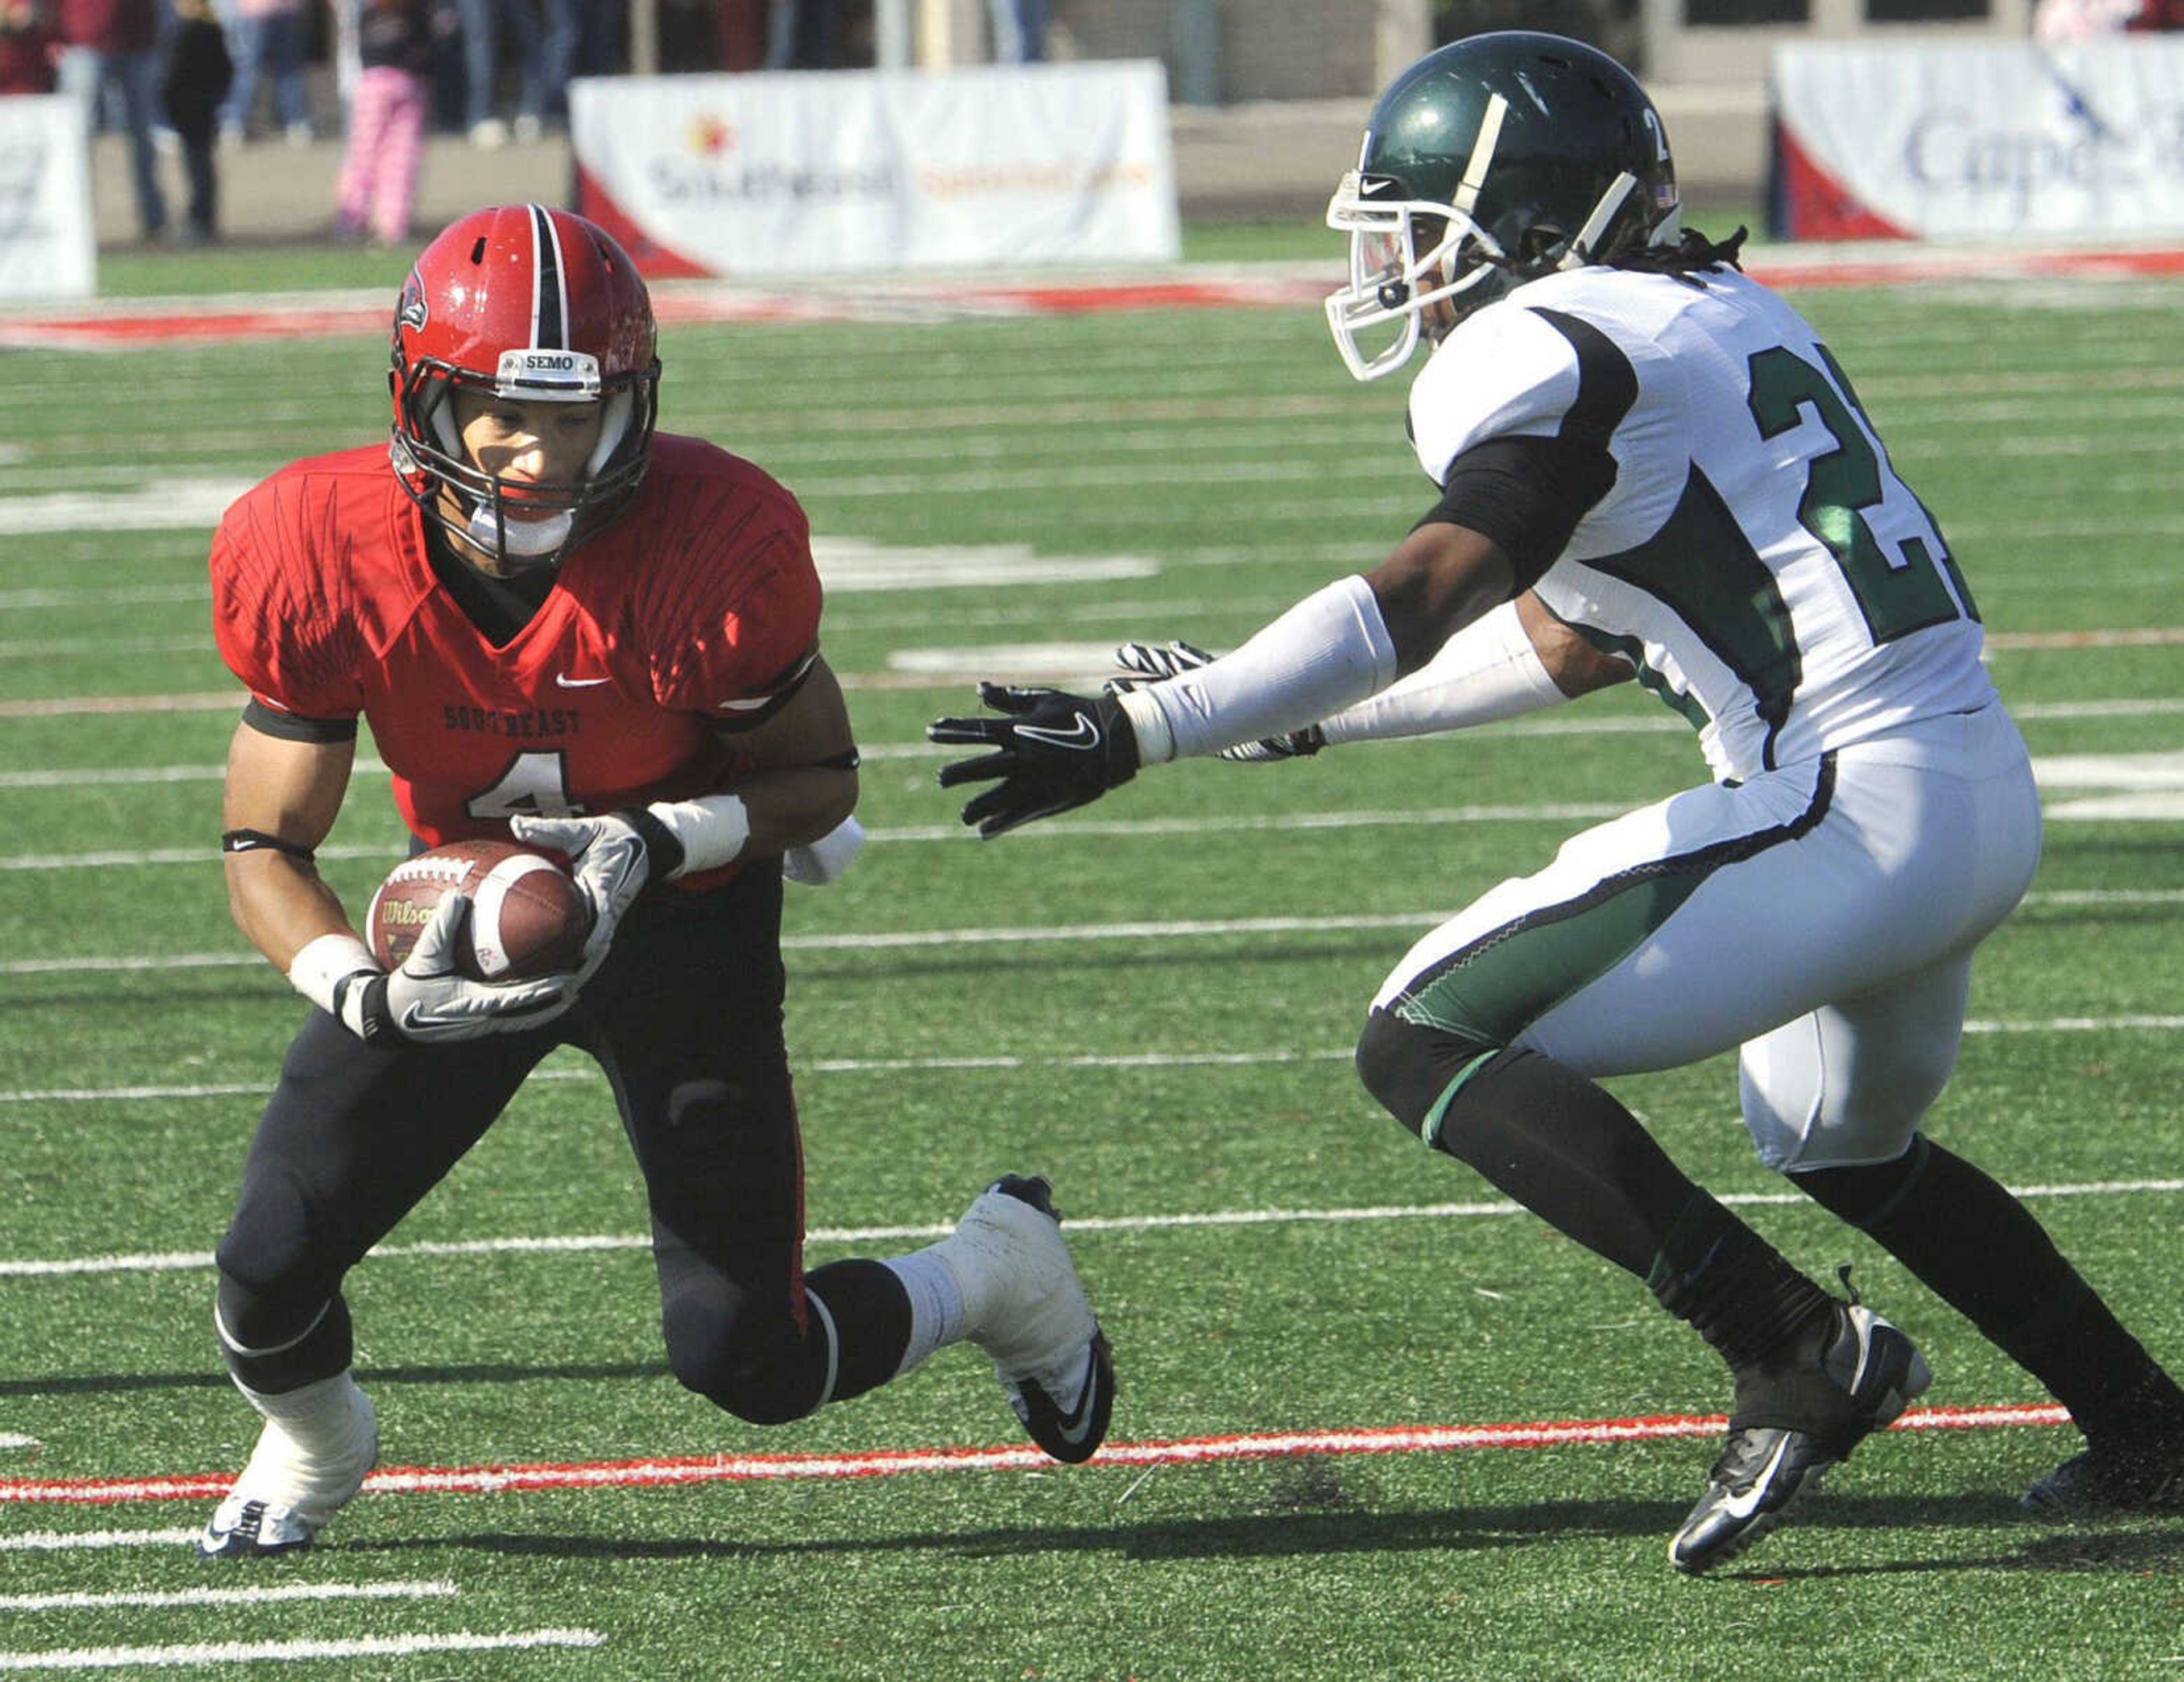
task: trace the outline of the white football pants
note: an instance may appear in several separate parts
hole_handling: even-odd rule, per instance
[[[1781,1171],[1886,1162],[1902,1153],[1953,1067],[1964,1020],[1973,950],[2013,909],[2031,879],[2040,849],[2040,810],[2025,747],[2000,703],[1925,721],[1732,785],[1699,786],[1572,837],[1543,872],[1502,883],[1416,944],[1382,986],[1374,1005],[1485,1042],[1533,1049],[1590,1078],[1678,1067],[1740,1046],[1742,1115],[1763,1161]]]

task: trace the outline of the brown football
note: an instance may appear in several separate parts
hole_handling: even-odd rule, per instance
[[[457,969],[471,979],[491,982],[523,980],[575,967],[592,926],[589,908],[566,868],[554,859],[504,841],[478,839],[447,844],[408,858],[389,872],[373,895],[366,916],[367,938],[376,959],[390,971],[402,964],[446,894],[459,890],[472,899],[471,916],[457,956]]]

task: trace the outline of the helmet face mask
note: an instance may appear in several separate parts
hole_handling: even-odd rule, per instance
[[[390,453],[399,481],[426,515],[499,572],[556,565],[573,548],[606,526],[633,498],[649,464],[659,376],[655,326],[647,292],[630,259],[605,232],[571,213],[528,204],[480,211],[455,222],[420,254],[396,310],[390,381],[395,416]],[[465,443],[457,410],[458,392],[527,405],[581,404],[600,406],[599,435],[580,473],[565,482],[505,480],[482,468]]]
[[[1485,230],[1449,204],[1399,199],[1384,203],[1367,197],[1361,172],[1351,171],[1328,208],[1328,225],[1351,234],[1349,285],[1325,300],[1325,310],[1339,349],[1357,379],[1374,379],[1407,362],[1422,335],[1436,343],[1462,317],[1508,289],[1505,253]],[[1391,330],[1392,337],[1377,353],[1367,353],[1359,335]]]
[[[1423,337],[1437,344],[1462,319],[1525,281],[1564,269],[1609,261],[1638,247],[1674,241],[1681,228],[1672,161],[1658,114],[1639,85],[1610,58],[1576,42],[1525,31],[1475,36],[1430,53],[1394,81],[1373,106],[1357,168],[1345,176],[1328,206],[1327,225],[1351,236],[1349,283],[1326,300],[1327,320],[1346,364],[1359,380],[1379,378],[1406,362]],[[1360,333],[1390,336],[1377,351],[1360,344]]]

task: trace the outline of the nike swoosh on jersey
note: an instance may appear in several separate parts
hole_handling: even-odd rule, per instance
[[[1016,735],[1064,749],[1089,750],[1098,746],[1100,738],[1097,727],[1086,714],[1078,710],[1070,729],[1064,731],[1034,726],[1019,725],[1015,729]]]
[[[556,686],[564,688],[584,688],[603,685],[611,681],[609,677],[585,678],[575,678],[561,674],[556,674],[554,680]]]

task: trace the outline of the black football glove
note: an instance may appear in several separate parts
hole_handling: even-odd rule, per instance
[[[1208,665],[1217,657],[1195,645],[1182,640],[1173,640],[1158,647],[1137,642],[1120,645],[1113,653],[1115,663],[1134,676],[1108,679],[1102,687],[1107,694],[1117,695]],[[1249,742],[1220,751],[1217,757],[1238,763],[1268,763],[1318,754],[1327,744],[1322,727],[1315,724],[1284,734]]]
[[[927,727],[928,739],[937,744],[988,747],[997,750],[981,758],[950,762],[938,773],[941,788],[975,782],[994,782],[963,807],[961,819],[987,839],[1026,823],[1087,804],[1134,777],[1140,764],[1134,732],[1118,701],[1110,696],[1087,698],[1054,689],[1018,688],[982,682],[978,688],[981,703],[1003,716],[937,719]]]

